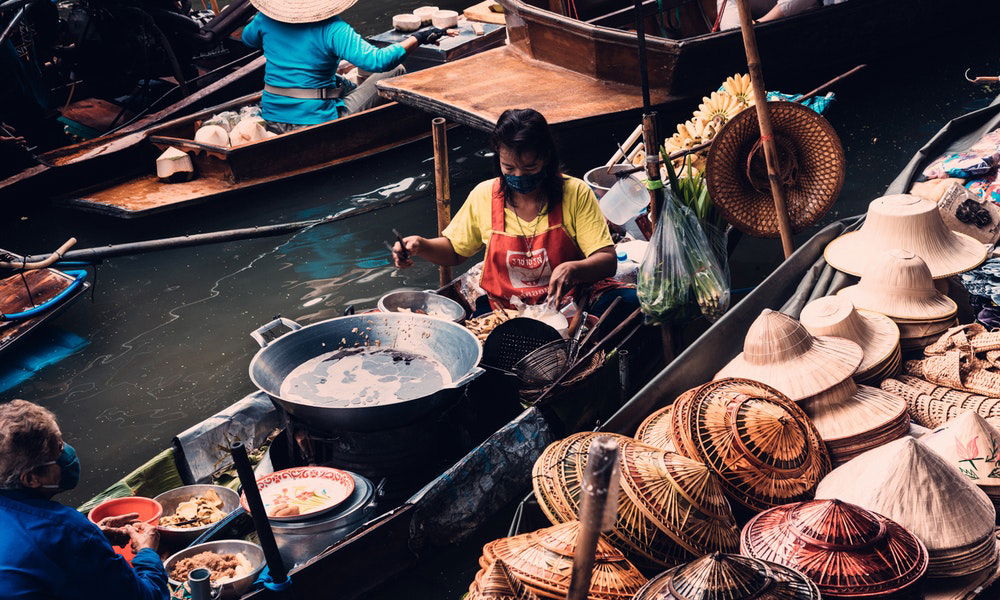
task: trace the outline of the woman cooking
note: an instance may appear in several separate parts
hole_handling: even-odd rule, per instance
[[[499,177],[480,183],[471,193],[442,236],[430,239],[418,236],[407,237],[393,247],[394,262],[400,267],[412,266],[411,257],[417,256],[438,265],[456,266],[487,246],[480,285],[486,292],[490,306],[477,305],[476,312],[513,307],[515,297],[525,304],[538,304],[552,297],[558,305],[577,285],[594,284],[594,293],[622,286],[607,280],[616,272],[616,258],[610,233],[594,194],[583,181],[561,174],[557,150],[545,118],[533,109],[515,109],[504,111],[496,124],[492,138]],[[592,312],[596,314],[611,301],[610,293],[593,303]],[[616,294],[630,296],[637,306],[634,290],[616,290]]]

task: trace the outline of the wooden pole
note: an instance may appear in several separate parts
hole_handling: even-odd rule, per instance
[[[218,0],[210,0],[212,10],[216,17],[217,16],[218,16],[221,11],[218,2]]]
[[[609,530],[614,522],[617,511],[617,499],[619,480],[618,458],[619,450],[617,441],[610,437],[599,437],[591,443],[581,492],[583,497],[579,517],[582,525],[575,544],[573,567],[567,600],[584,600],[588,599],[595,562],[596,548],[602,531]]]
[[[755,101],[755,106],[761,135],[772,196],[778,221],[784,255],[786,259],[790,256],[794,249],[791,232],[791,227],[785,200],[785,192],[778,177],[777,150],[774,139],[770,112],[767,104],[764,83],[757,44],[751,21],[748,0],[737,0],[742,34],[749,71],[751,77]]]
[[[434,154],[436,201],[438,235],[441,235],[450,222],[451,214],[450,183],[446,122],[444,118],[439,117],[432,120],[432,127]],[[439,278],[440,286],[443,287],[452,281],[452,271],[450,266],[439,266]]]

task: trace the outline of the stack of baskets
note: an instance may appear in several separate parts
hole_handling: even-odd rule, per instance
[[[928,577],[935,578],[959,577],[979,572],[995,564],[997,560],[997,543],[994,533],[996,511],[989,498],[951,465],[920,441],[910,437],[904,438],[869,451],[833,471],[821,481],[815,493],[818,499],[837,499],[857,505],[886,517],[908,529],[924,543],[929,553]]]
[[[480,560],[480,570],[470,588],[470,593],[483,591],[492,566],[496,561],[502,561],[510,575],[538,597],[559,600],[565,598],[569,591],[575,548],[581,525],[577,520],[524,534],[495,540],[485,545]],[[629,600],[646,582],[646,578],[603,536],[598,542],[588,598],[602,600]]]
[[[993,503],[995,508],[1000,508],[1000,431],[975,412],[969,411],[948,422],[940,429],[920,440],[937,453],[984,492]]]
[[[715,476],[702,463],[643,444],[623,436],[616,436],[620,445],[620,494],[617,519],[607,537],[639,566],[655,570],[685,562],[710,551],[721,550],[736,551],[738,544],[738,530],[729,505]],[[553,523],[564,523],[574,520],[579,512],[581,500],[581,486],[590,443],[601,434],[586,432],[573,435],[548,447],[536,461],[533,471],[533,485],[536,498],[542,510]]]
[[[635,595],[634,600],[818,600],[822,597],[816,584],[799,572],[781,565],[750,557],[730,554],[712,553],[687,564],[672,568],[652,579]]]
[[[898,373],[901,366],[900,331],[892,319],[878,312],[856,310],[850,300],[843,296],[827,296],[813,301],[805,306],[800,315],[800,321],[807,331],[814,336],[832,336],[851,340],[862,348],[863,358],[853,377],[856,383],[879,382]]]
[[[830,460],[825,446],[811,421],[799,407],[775,389],[755,381],[739,379],[721,379],[704,385],[678,399],[672,412],[671,437],[679,453],[704,463],[721,478],[726,496],[753,513],[786,503],[810,499],[818,482],[830,469]]]
[[[880,515],[858,506],[836,500],[815,500],[773,508],[758,515],[744,527],[741,536],[741,554],[776,563],[798,570],[817,584],[824,599],[902,600],[919,598],[919,584],[928,567],[928,554],[926,548],[915,536],[900,525]]]

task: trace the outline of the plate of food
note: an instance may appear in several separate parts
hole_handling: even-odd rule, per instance
[[[257,483],[268,519],[280,521],[296,521],[314,517],[332,510],[349,498],[353,492],[355,485],[353,477],[345,471],[327,467],[311,466],[290,468],[275,472],[257,479]],[[240,499],[242,507],[249,511],[245,494]]]

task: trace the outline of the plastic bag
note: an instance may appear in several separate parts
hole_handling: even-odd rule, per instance
[[[225,111],[214,115],[202,123],[203,126],[210,125],[215,125],[223,128],[228,134],[232,129],[240,120],[240,115],[234,111]]]
[[[666,188],[658,222],[638,274],[637,291],[640,303],[649,323],[661,324],[675,319],[693,315],[691,308],[697,304],[700,313],[713,321],[729,309],[730,293],[727,275],[700,222],[688,208],[679,204],[670,190]]]

